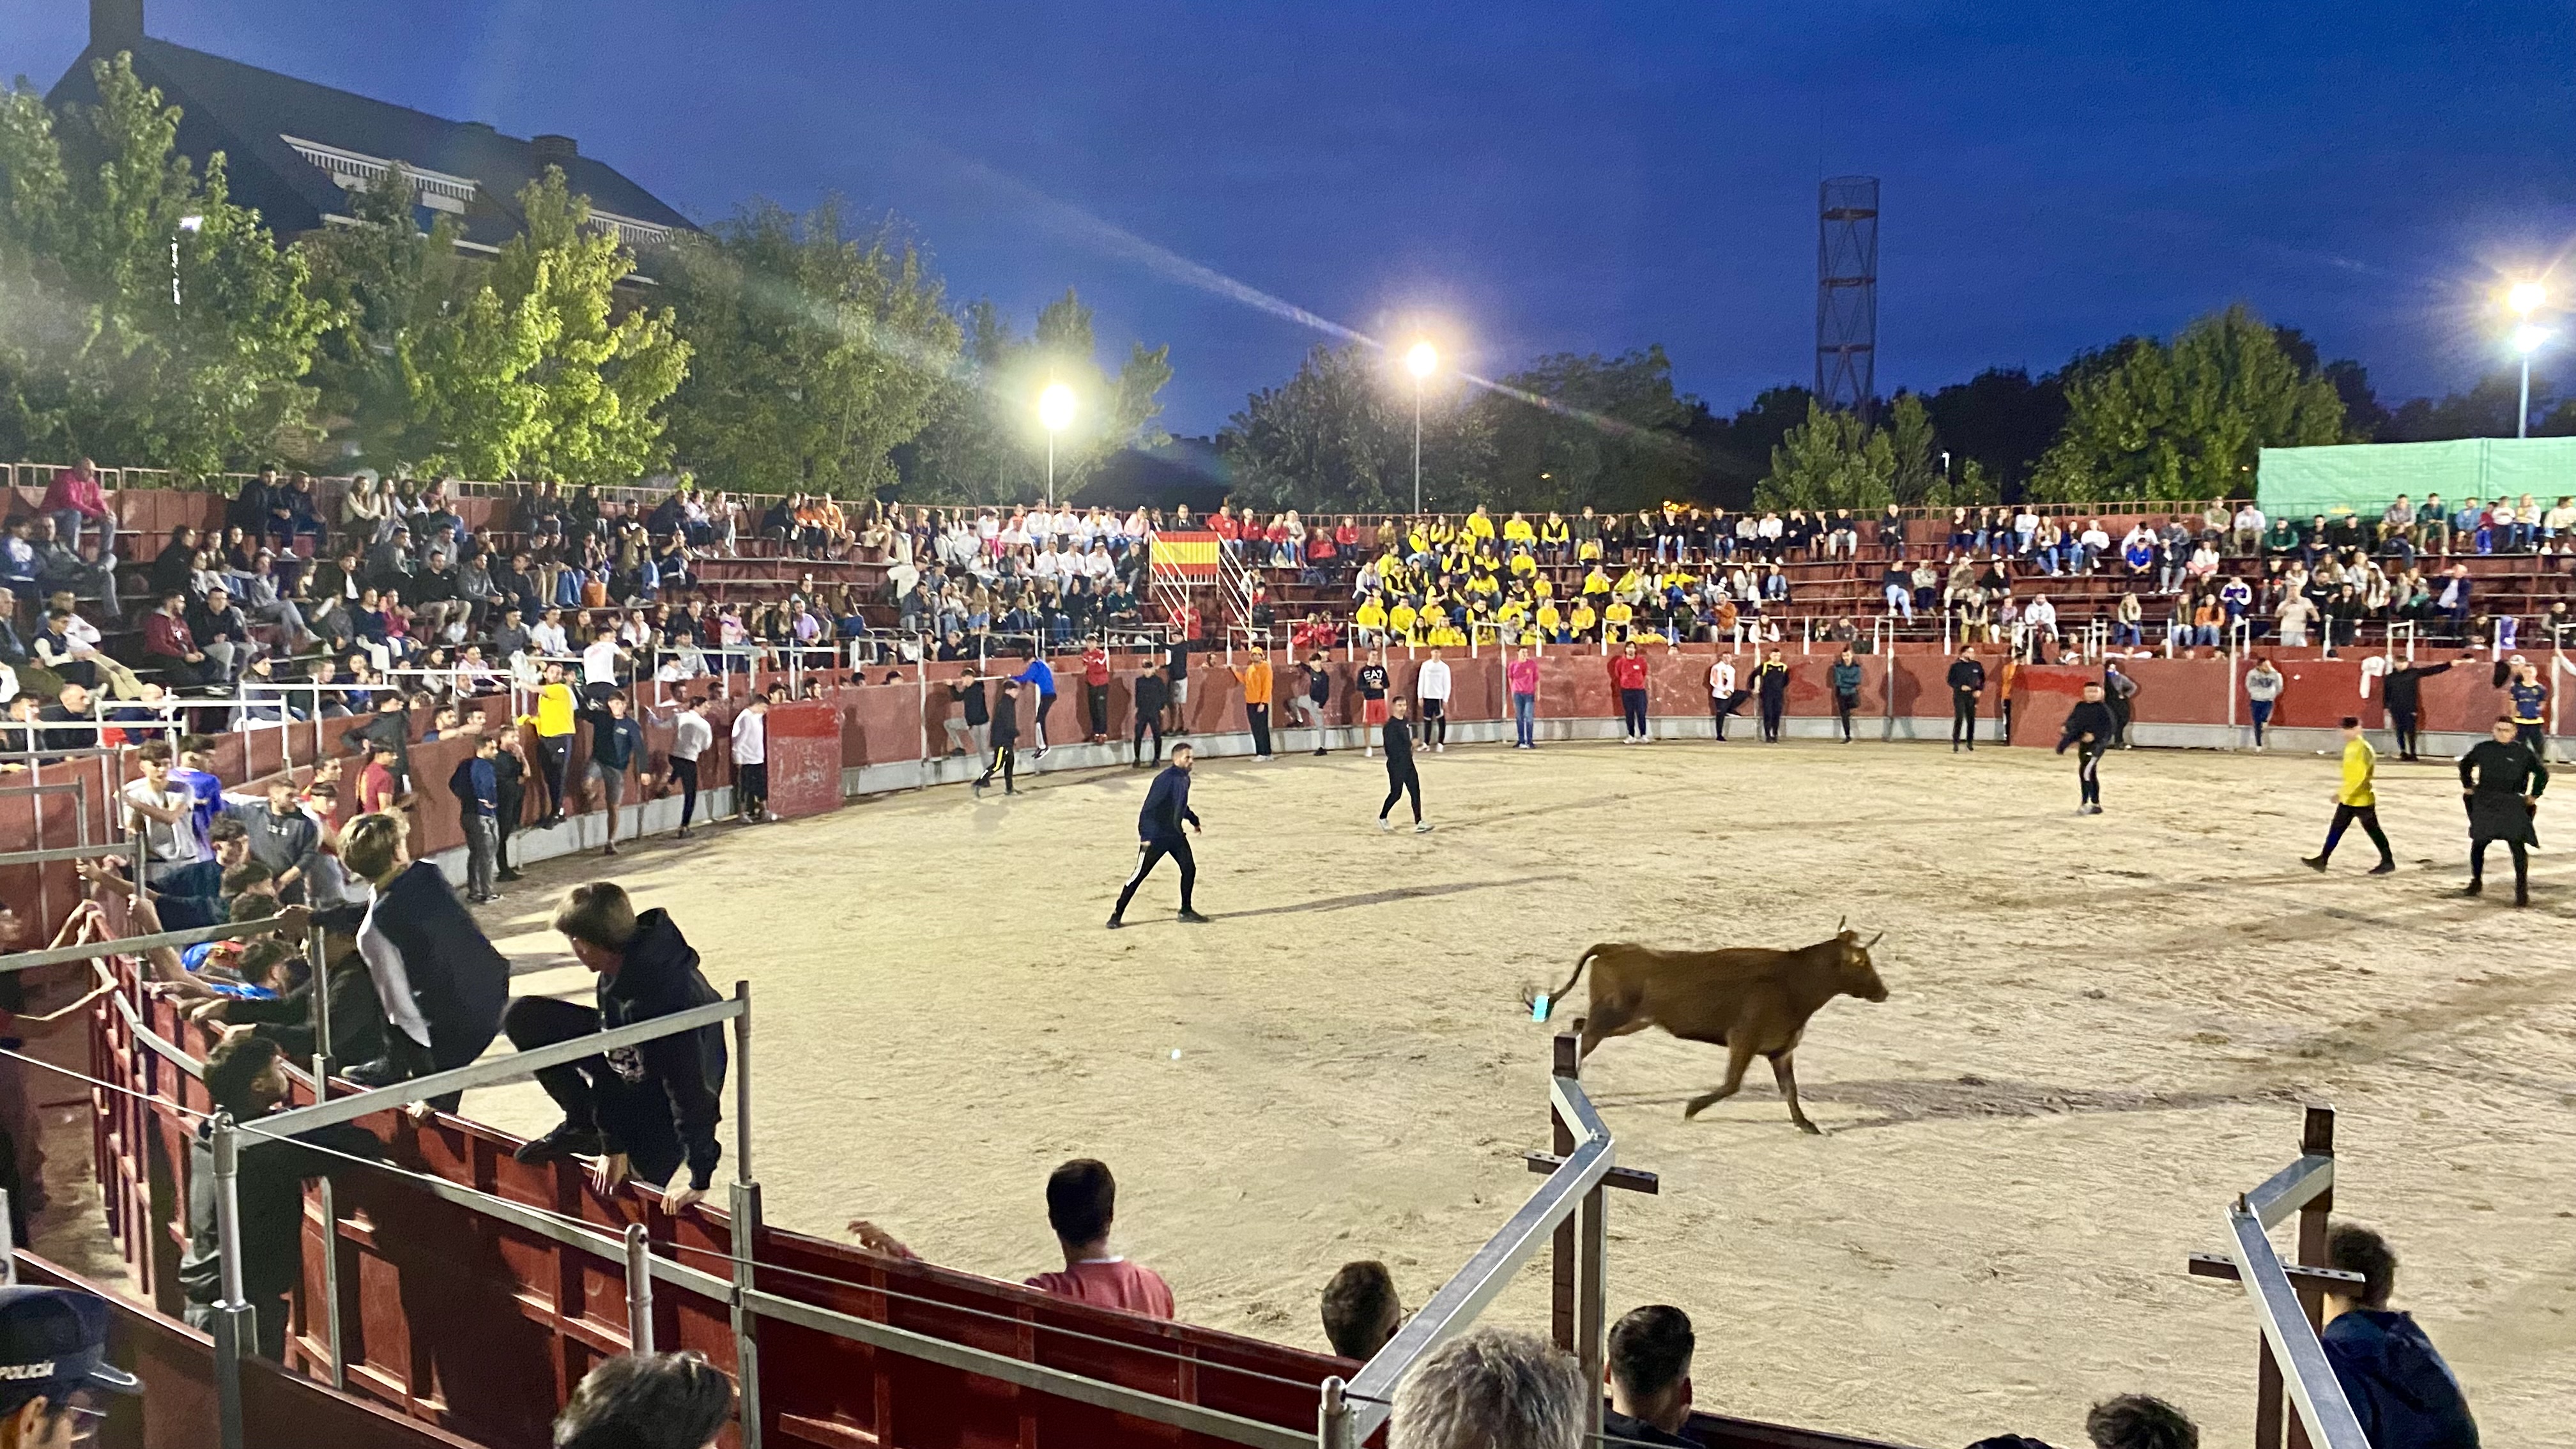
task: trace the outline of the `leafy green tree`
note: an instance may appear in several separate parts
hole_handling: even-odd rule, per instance
[[[135,78],[128,55],[93,63],[98,105],[68,107],[58,118],[23,81],[0,97],[0,445],[37,457],[88,453],[112,462],[206,472],[301,455],[318,440],[309,418],[315,392],[303,382],[332,310],[309,294],[303,258],[278,248],[256,213],[229,201],[224,156],[214,155],[201,179],[173,147],[181,114]]]
[[[1410,387],[1391,378],[1387,357],[1376,349],[1355,343],[1340,348],[1314,347],[1288,382],[1253,394],[1217,439],[1233,473],[1233,495],[1264,508],[1294,507],[1315,512],[1410,511],[1414,494],[1414,409]],[[1486,499],[1495,451],[1489,408],[1443,396],[1425,400],[1422,437],[1423,501],[1427,508],[1456,509]]]
[[[655,470],[669,454],[660,409],[684,377],[691,349],[677,336],[672,309],[621,303],[614,286],[635,271],[635,257],[613,236],[590,226],[589,200],[569,192],[562,169],[550,166],[518,195],[524,228],[493,259],[487,283],[499,318],[532,306],[544,314],[536,323],[547,340],[544,354],[517,384],[535,389],[534,432],[511,471],[579,484],[626,482]]]
[[[892,451],[922,431],[959,364],[961,331],[919,249],[890,224],[858,237],[848,236],[837,198],[800,217],[767,200],[755,203],[701,235],[679,238],[658,272],[691,353],[689,375],[671,401],[671,437],[676,460],[725,487],[866,494],[893,480]]]
[[[2137,338],[2067,383],[2068,421],[2033,477],[2031,496],[2049,500],[2146,499],[2173,501],[2234,495],[2246,491],[2260,447],[2343,442],[2345,409],[2333,382],[2300,366],[2276,333],[2240,304],[2190,324],[2168,344]]]
[[[1072,421],[1053,438],[1056,495],[1068,498],[1118,448],[1158,446],[1168,438],[1153,422],[1162,409],[1158,394],[1171,378],[1167,347],[1149,348],[1137,342],[1114,377],[1099,364],[1091,311],[1071,290],[1039,311],[1034,336],[1020,337],[989,301],[973,302],[964,310],[961,366],[939,390],[930,421],[909,451],[906,489],[924,498],[965,503],[1036,499],[1044,490],[1050,437],[1039,419],[1038,398],[1051,383],[1067,386],[1076,397]]]
[[[1885,430],[1891,450],[1892,466],[1889,483],[1893,501],[1911,508],[1931,502],[1945,481],[1937,453],[1937,440],[1929,412],[1921,395],[1904,391],[1894,401]]]
[[[1756,505],[1768,509],[1829,509],[1878,510],[1894,498],[1893,485],[1899,461],[1887,430],[1868,428],[1854,411],[1827,410],[1820,401],[1810,398],[1806,422],[1791,430],[1773,451],[1771,470],[1757,491]]]
[[[1473,499],[1501,508],[1569,511],[1588,505],[1621,512],[1693,495],[1706,460],[1686,434],[1701,411],[1696,400],[1674,393],[1668,358],[1659,344],[1613,357],[1556,353],[1502,378],[1502,389],[1481,393],[1472,406],[1486,416],[1495,460],[1490,486]]]

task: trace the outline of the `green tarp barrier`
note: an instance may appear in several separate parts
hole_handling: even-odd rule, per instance
[[[2455,507],[2470,496],[2485,500],[2529,494],[2545,506],[2576,492],[2576,436],[2526,439],[2476,439],[2441,442],[2370,444],[2261,449],[2257,475],[2257,504],[2268,516],[2302,518],[2341,511],[2374,517],[2401,492],[2419,505],[2429,492]]]

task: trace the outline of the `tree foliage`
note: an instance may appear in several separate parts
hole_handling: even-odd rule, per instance
[[[1555,353],[1503,378],[1501,389],[1479,393],[1472,407],[1486,415],[1486,430],[1492,438],[1493,473],[1474,499],[1501,508],[1571,511],[1588,504],[1606,510],[1626,511],[1694,495],[1705,460],[1686,432],[1704,410],[1672,388],[1669,359],[1660,345],[1612,357]]]
[[[1399,382],[1381,351],[1352,343],[1340,348],[1314,347],[1288,382],[1254,393],[1219,436],[1218,444],[1234,473],[1234,495],[1264,508],[1293,507],[1315,512],[1408,511],[1414,499],[1414,397],[1409,381]],[[1426,397],[1421,431],[1422,493],[1425,508],[1459,509],[1484,500],[1493,469],[1492,413],[1481,405],[1463,404],[1451,390]]]
[[[928,424],[909,450],[904,476],[907,490],[921,497],[966,502],[995,502],[1034,499],[1044,492],[1050,439],[1038,416],[1038,399],[1048,385],[1061,383],[1074,393],[1073,420],[1053,438],[1055,495],[1071,497],[1103,461],[1120,448],[1157,446],[1168,438],[1154,423],[1161,411],[1160,392],[1171,376],[1167,348],[1134,343],[1114,377],[1099,364],[1091,310],[1070,290],[1040,310],[1033,335],[1020,336],[990,301],[977,301],[964,308],[961,363],[938,388]]]
[[[98,105],[69,107],[58,117],[23,83],[0,96],[0,443],[23,456],[95,455],[201,473],[299,455],[315,441],[307,420],[314,395],[303,379],[333,310],[309,291],[303,258],[278,249],[256,213],[230,202],[220,155],[199,175],[174,146],[181,113],[134,76],[128,56],[93,62]]]
[[[1888,430],[1868,427],[1854,411],[1827,410],[1820,401],[1810,398],[1805,422],[1793,429],[1773,451],[1771,470],[1757,492],[1756,505],[1768,509],[1831,509],[1878,510],[1892,499],[1898,461]]]
[[[768,201],[756,202],[701,235],[678,238],[658,270],[692,357],[689,374],[671,403],[671,437],[676,460],[721,486],[743,489],[826,491],[846,495],[872,492],[895,476],[890,453],[923,429],[959,366],[961,330],[920,250],[891,223],[859,236],[847,235],[839,200],[829,198],[801,218]]]
[[[2051,500],[2146,499],[2174,501],[2243,493],[2260,447],[2343,442],[2344,409],[2333,383],[2314,371],[2303,371],[2274,331],[2240,305],[2194,322],[2168,343],[2138,338],[2066,385],[2069,418],[2033,477],[2032,496]]]

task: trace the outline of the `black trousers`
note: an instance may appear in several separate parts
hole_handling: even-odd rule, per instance
[[[2340,840],[2350,826],[2357,821],[2378,850],[2382,862],[2393,862],[2393,852],[2377,818],[2375,806],[2355,806],[2338,803],[2326,840],[2318,858],[2322,860],[2330,859]]]
[[[1711,701],[1712,715],[1716,738],[1721,741],[1726,738],[1726,722],[1748,697],[1747,691],[1738,690],[1722,697],[1712,694]]]
[[[1424,698],[1421,702],[1422,720],[1422,743],[1426,745],[1445,745],[1446,725],[1446,700]]]
[[[1034,734],[1039,750],[1048,748],[1046,728],[1048,717],[1057,698],[1054,693],[1042,693],[1038,697],[1034,715]]]
[[[736,803],[738,813],[747,815],[756,810],[766,814],[767,770],[765,762],[736,765]]]
[[[1953,689],[1953,720],[1951,741],[1955,747],[1964,744],[1973,749],[1976,721],[1977,694],[1965,691]]]
[[[1390,788],[1382,806],[1379,817],[1382,822],[1400,799],[1409,795],[1413,819],[1418,824],[1422,818],[1421,796],[1418,772],[1408,761],[1399,772],[1391,763],[1388,774]]]
[[[1270,706],[1266,704],[1246,704],[1245,711],[1256,757],[1269,757],[1272,752],[1270,733]]]
[[[1625,735],[1632,737],[1645,737],[1648,733],[1648,691],[1643,689],[1622,689],[1620,693],[1623,713]]]
[[[1109,691],[1108,686],[1085,684],[1085,694],[1090,736],[1096,739],[1106,737],[1108,733],[1109,705]]]
[[[1852,717],[1857,704],[1857,696],[1852,694],[1836,693],[1836,709],[1842,738],[1846,743],[1853,739]]]
[[[1151,840],[1140,846],[1138,867],[1122,890],[1112,914],[1114,918],[1122,916],[1139,886],[1166,854],[1176,861],[1180,875],[1180,908],[1184,911],[1192,910],[1192,894],[1195,878],[1195,861],[1186,837],[1176,836],[1168,840]]]
[[[669,762],[671,777],[682,785],[684,800],[681,827],[685,829],[693,820],[699,792],[699,778],[697,761],[672,757]]]
[[[2395,735],[2395,741],[2400,758],[2410,760],[2416,758],[2418,739],[2418,713],[2415,708],[2390,705],[2388,709],[2389,720]]]
[[[991,758],[982,774],[975,783],[979,786],[989,783],[997,770],[1002,774],[1007,792],[1015,788],[1016,738],[1002,738],[994,740]]]
[[[500,870],[507,872],[511,869],[508,845],[511,834],[519,825],[524,808],[524,790],[501,790],[496,797],[495,844],[496,862]]]
[[[538,1071],[536,1079],[573,1125],[598,1129],[627,1155],[633,1175],[641,1180],[665,1184],[686,1160],[667,1093],[653,1079],[628,1080],[605,1054]],[[503,1027],[515,1049],[522,1052],[602,1031],[601,1014],[593,1008],[548,997],[514,998],[504,1015]]]
[[[550,818],[563,816],[569,760],[573,736],[540,736],[538,740],[541,773],[548,792]]]
[[[1783,716],[1785,709],[1785,693],[1775,694],[1765,692],[1760,701],[1760,714],[1762,738],[1766,742],[1776,742],[1781,738]]]
[[[1153,742],[1153,760],[1159,762],[1163,755],[1164,729],[1160,710],[1150,712],[1138,711],[1135,721],[1131,749],[1133,761],[1141,764],[1144,760],[1144,742],[1150,730]]]
[[[2517,898],[2527,895],[2528,865],[2527,847],[2520,839],[2505,839],[2514,867]],[[2471,862],[2473,884],[2482,884],[2486,850],[2491,840],[2473,837]]]
[[[2109,741],[2098,741],[2079,743],[2074,747],[2077,755],[2081,803],[2091,805],[2100,805],[2100,790],[2098,772],[2100,759],[2109,746]]]

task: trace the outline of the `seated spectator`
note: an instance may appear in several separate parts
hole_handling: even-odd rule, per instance
[[[372,1133],[354,1124],[338,1124],[279,1139],[248,1132],[241,1137],[236,1180],[241,1284],[253,1318],[251,1345],[264,1357],[282,1362],[287,1325],[287,1296],[300,1277],[304,1182],[315,1177],[340,1177],[361,1161],[381,1160],[384,1148]],[[230,1114],[235,1124],[250,1128],[284,1104],[288,1089],[276,1043],[245,1032],[227,1035],[208,1056],[202,1077],[216,1112]],[[201,1123],[193,1143],[189,1188],[190,1243],[177,1271],[187,1303],[184,1320],[197,1329],[211,1328],[222,1289],[213,1158],[213,1120]]]
[[[1574,1449],[1584,1444],[1585,1396],[1598,1390],[1587,1384],[1574,1360],[1543,1339],[1525,1333],[1488,1327],[1468,1331],[1433,1350],[1405,1377],[1396,1390],[1388,1442],[1391,1449]]]
[[[89,1443],[106,1413],[98,1394],[136,1395],[144,1391],[138,1378],[106,1362],[111,1316],[107,1301],[85,1290],[34,1286],[0,1286],[0,1444],[16,1449],[51,1449]]]
[[[695,1351],[663,1354],[625,1354],[602,1361],[584,1377],[552,1426],[554,1449],[711,1449],[732,1413],[732,1382]]]
[[[1689,1319],[1680,1309],[1665,1305],[1649,1305],[1630,1311],[1613,1326],[1608,1338],[1608,1366],[1611,1407],[1603,1419],[1602,1433],[1652,1445],[1694,1446],[1680,1431],[1690,1416],[1693,1398],[1690,1368],[1696,1340]]]
[[[1367,1362],[1395,1335],[1405,1319],[1391,1274],[1384,1263],[1372,1260],[1347,1263],[1337,1271],[1324,1289],[1321,1308],[1324,1329],[1334,1352],[1346,1358]]]
[[[2360,1274],[2365,1281],[2353,1296],[2328,1291],[2322,1345],[2367,1438],[2380,1449],[2475,1449],[2480,1437],[2459,1383],[2423,1330],[2405,1313],[2388,1310],[2398,1260],[2384,1238],[2367,1228],[2347,1223],[2334,1227],[2328,1238],[2327,1267]]]
[[[1061,1272],[1043,1273],[1025,1280],[1027,1285],[1058,1297],[1169,1319],[1175,1315],[1172,1291],[1158,1273],[1110,1252],[1109,1242],[1115,1214],[1115,1180],[1107,1164],[1091,1159],[1074,1159],[1052,1172],[1046,1186],[1047,1215],[1063,1252],[1065,1267]]]
[[[2129,1393],[2094,1405],[2086,1419],[2087,1439],[2094,1449],[2197,1449],[2198,1431],[2187,1417],[2165,1401],[2146,1395]],[[2047,1442],[2011,1433],[1980,1440],[1968,1449],[2051,1449]]]
[[[187,594],[179,589],[162,593],[160,607],[144,623],[144,649],[149,665],[157,669],[170,687],[183,688],[224,684],[230,679],[226,669],[198,647],[186,619]]]
[[[514,1153],[520,1162],[539,1163],[575,1156],[604,1156],[601,1185],[612,1188],[632,1172],[646,1181],[664,1185],[663,1210],[676,1214],[705,1196],[722,1152],[716,1134],[728,1059],[722,1025],[708,1025],[619,1052],[616,1060],[599,1056],[537,1072],[537,1081],[564,1112],[564,1122]],[[504,1014],[504,1027],[515,1049],[525,1051],[694,1009],[723,999],[703,976],[698,956],[664,909],[636,913],[627,894],[612,882],[577,886],[552,919],[577,959],[598,976],[594,1008],[546,997],[519,997]]]

